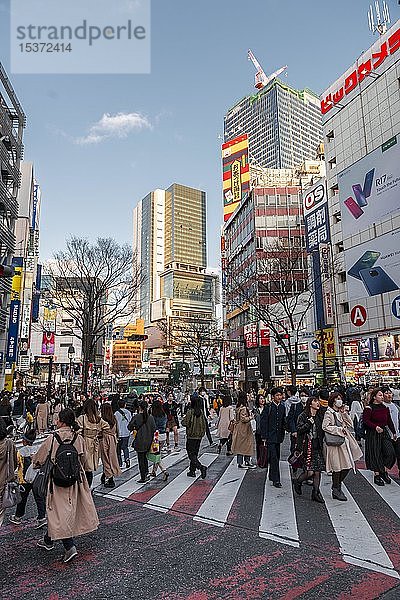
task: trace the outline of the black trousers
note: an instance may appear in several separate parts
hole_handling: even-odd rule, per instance
[[[202,466],[198,458],[198,454],[200,449],[201,439],[187,438],[186,444],[186,448],[188,456],[190,463],[189,470],[191,473],[195,473],[197,469],[201,469]]]
[[[397,464],[399,472],[400,474],[400,439],[399,437],[396,441],[392,440],[392,441],[396,456]]]
[[[280,454],[280,443],[267,442],[268,451],[269,473],[269,480],[275,483],[280,483],[280,472],[279,468]]]
[[[18,504],[16,508],[16,516],[20,517],[24,516],[27,502],[29,494],[32,489],[32,483],[24,483],[23,486],[24,490],[21,494],[21,500]],[[33,492],[34,498],[36,503],[38,514],[38,519],[43,519],[46,515],[46,499],[38,496]]]
[[[141,477],[142,480],[146,479],[147,476],[149,471],[148,467],[147,452],[141,452],[137,451],[139,469]]]

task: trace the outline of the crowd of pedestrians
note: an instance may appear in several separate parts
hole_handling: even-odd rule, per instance
[[[356,471],[356,463],[364,455],[366,467],[373,472],[375,485],[382,486],[392,483],[390,472],[396,461],[400,468],[399,407],[390,388],[307,389],[289,385],[287,389],[276,387],[258,393],[239,391],[233,396],[228,391],[220,392],[210,399],[203,387],[190,396],[185,403],[176,401],[173,390],[144,399],[139,397],[121,398],[117,395],[104,398],[79,394],[67,406],[63,399],[54,397],[50,403],[40,391],[34,397],[22,391],[12,404],[7,393],[0,396],[0,526],[7,508],[14,508],[8,519],[16,526],[23,521],[29,496],[33,497],[37,515],[34,528],[47,528],[38,546],[48,551],[53,550],[55,541],[61,540],[64,548],[63,562],[70,562],[77,554],[75,537],[97,530],[99,522],[91,491],[94,475],[102,464],[101,485],[112,489],[123,468],[130,469],[130,444],[137,453],[140,478],[137,482],[144,484],[161,471],[163,481],[168,481],[169,474],[162,459],[171,452],[180,452],[179,439],[180,420],[186,431],[186,449],[188,460],[188,477],[207,477],[207,468],[198,457],[204,436],[211,445],[210,421],[214,417],[219,441],[216,450],[219,455],[225,447],[227,456],[235,455],[238,469],[266,469],[268,478],[275,488],[282,488],[280,469],[282,444],[288,431],[290,447],[289,459],[295,493],[302,495],[304,483],[311,485],[311,501],[324,503],[320,487],[322,471],[332,477],[332,498],[345,502],[347,498],[341,486],[351,470]],[[9,433],[22,417],[25,422],[17,450]]]

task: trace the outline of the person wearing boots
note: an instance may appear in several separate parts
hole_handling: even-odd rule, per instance
[[[346,411],[341,396],[337,392],[330,395],[328,402],[328,407],[323,418],[322,429],[326,433],[336,436],[335,445],[325,436],[325,444],[326,450],[325,459],[327,472],[332,472],[332,498],[342,501],[348,501],[341,488],[342,483],[352,467],[355,470],[355,461],[361,458],[362,452],[354,437],[350,431],[353,425],[350,417]]]
[[[324,433],[322,429],[322,422],[323,418],[319,412],[320,405],[317,397],[311,397],[306,400],[306,405],[303,412],[299,415],[297,425],[297,444],[296,449],[303,454],[303,458],[304,472],[296,479],[294,479],[294,488],[297,494],[302,495],[302,483],[312,477],[313,482],[312,495],[312,500],[320,503],[324,503],[320,490],[321,472],[325,470],[325,462],[323,456],[323,443]]]

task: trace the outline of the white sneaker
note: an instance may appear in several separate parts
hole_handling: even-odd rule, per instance
[[[78,554],[75,546],[71,546],[73,547],[69,550],[65,552],[63,559],[63,563],[67,563],[71,560]]]
[[[249,469],[256,469],[257,467],[257,466],[251,463],[245,463],[246,467]]]
[[[13,515],[9,517],[9,521],[14,524],[21,524],[22,520],[22,517],[19,517],[15,515]]]
[[[39,529],[46,525],[47,521],[46,516],[45,518],[39,519],[36,520],[33,526],[34,529]]]

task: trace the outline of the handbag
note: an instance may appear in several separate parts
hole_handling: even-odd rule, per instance
[[[288,461],[290,465],[293,469],[298,469],[302,467],[303,465],[303,452],[301,451],[296,451],[292,452],[288,458]]]
[[[325,442],[327,446],[336,447],[340,446],[344,443],[345,439],[344,437],[336,434],[328,433],[330,432],[325,432]],[[335,422],[337,427],[339,427],[336,417],[336,415],[334,415]]]
[[[257,461],[257,465],[261,468],[267,468],[268,466],[268,450],[266,445],[265,444],[261,444],[258,449],[259,453],[259,457]]]
[[[228,427],[228,431],[232,434],[234,430],[236,423],[235,419],[231,419],[233,420],[230,420]]]
[[[54,465],[51,457],[54,440],[54,434],[51,445],[51,446],[47,457],[43,465],[37,470],[37,474],[33,482],[32,486],[33,494],[40,498],[45,499],[47,495],[48,485],[51,473],[53,469]]]
[[[20,487],[17,481],[15,481],[15,477],[14,470],[11,464],[11,450],[12,442],[7,440],[7,481],[4,490],[2,502],[2,509],[11,508],[17,505],[21,500],[21,494]]]

